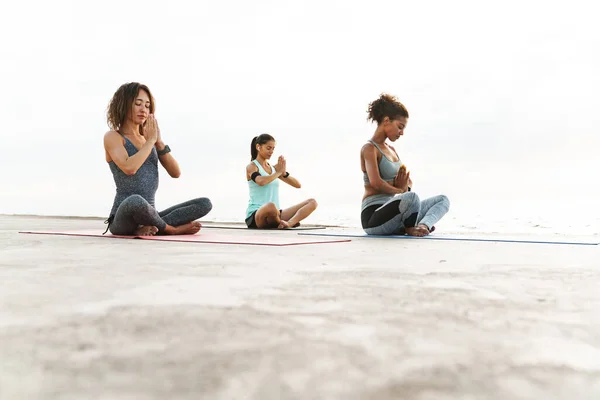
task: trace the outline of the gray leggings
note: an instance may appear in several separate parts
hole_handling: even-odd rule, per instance
[[[171,207],[163,211],[159,212],[140,195],[131,195],[124,200],[119,206],[112,220],[109,217],[109,229],[112,234],[119,235],[132,235],[140,225],[150,226],[154,226],[158,228],[159,233],[164,232],[166,225],[177,226],[191,222],[200,218],[209,213],[212,208],[212,204],[208,198],[197,198]]]
[[[421,201],[416,193],[412,192],[407,192],[393,197],[383,204],[375,204],[367,207],[362,211],[361,216],[362,227],[367,234],[372,235],[402,235],[406,233],[405,229],[409,227],[413,227],[419,224],[425,224],[429,229],[445,215],[449,209],[449,201],[447,197],[443,195],[435,196]]]

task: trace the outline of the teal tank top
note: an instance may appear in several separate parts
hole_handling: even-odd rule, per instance
[[[279,210],[279,179],[276,179],[267,185],[261,186],[255,183],[252,179],[248,180],[249,192],[249,200],[246,215],[247,219],[251,214],[257,210],[263,205],[270,202],[273,202]],[[268,176],[272,174],[267,173],[257,160],[251,161],[256,165],[261,176]],[[276,171],[272,166],[273,175]]]

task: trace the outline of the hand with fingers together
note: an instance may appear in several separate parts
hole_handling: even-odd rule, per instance
[[[280,155],[278,158],[278,162],[276,163],[274,167],[277,172],[281,174],[279,175],[285,175],[287,169],[286,160],[284,156]]]
[[[408,171],[405,165],[402,165],[399,169],[397,174],[395,178],[394,177],[394,182],[393,186],[406,192],[408,191],[409,186],[412,186],[412,182],[410,178],[410,171]]]
[[[146,122],[143,127],[143,135],[146,140],[156,144],[159,141],[160,135],[159,129],[155,118],[153,114],[150,114]]]

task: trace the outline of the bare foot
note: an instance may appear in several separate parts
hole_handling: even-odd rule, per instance
[[[430,232],[427,226],[423,224],[416,225],[418,226],[406,228],[406,233],[410,236],[422,237],[425,236],[429,235]]]
[[[153,236],[158,232],[158,228],[154,226],[140,226],[135,230],[134,235],[137,236]]]
[[[290,228],[290,224],[289,226],[288,222],[281,220],[278,226],[278,229],[285,229]]]
[[[201,223],[196,221],[185,224],[174,227],[168,225],[164,232],[169,235],[187,235],[196,234],[201,228]]]

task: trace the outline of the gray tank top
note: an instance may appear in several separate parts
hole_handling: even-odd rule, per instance
[[[126,174],[111,160],[109,166],[113,176],[116,187],[116,193],[110,215],[109,219],[114,216],[121,202],[130,196],[136,194],[141,196],[153,206],[155,206],[155,194],[158,188],[159,179],[158,166],[158,156],[155,148],[153,148],[151,153],[135,174],[130,176]],[[124,136],[125,141],[124,145],[129,157],[135,155],[138,151],[136,147]]]
[[[382,156],[380,161],[378,165],[380,175],[383,180],[387,182],[392,182],[397,174],[399,169],[402,164],[400,159],[396,162],[391,161],[383,152],[379,146],[373,141],[369,139],[369,142],[375,146]],[[370,183],[367,172],[363,172],[363,179],[365,185]]]

